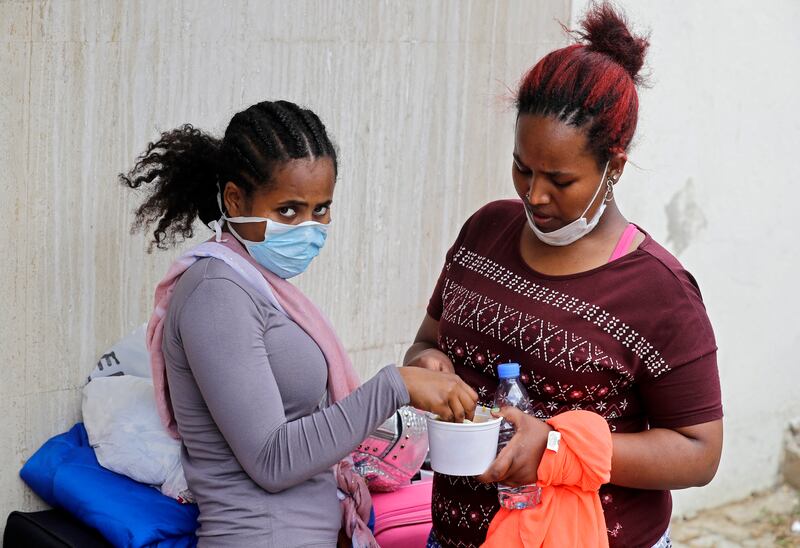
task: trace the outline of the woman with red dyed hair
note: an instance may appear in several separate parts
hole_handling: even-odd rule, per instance
[[[695,278],[644,230],[626,220],[613,197],[637,123],[639,74],[648,45],[648,39],[631,34],[622,15],[606,3],[591,6],[575,44],[549,53],[527,72],[516,95],[517,117],[511,176],[520,200],[502,200],[486,204],[466,222],[449,253],[414,344],[406,353],[406,363],[437,370],[454,371],[477,391],[483,404],[491,405],[499,363],[517,362],[532,401],[533,417],[509,408],[502,413],[516,428],[516,434],[485,474],[476,479],[435,475],[433,498],[434,525],[429,546],[479,546],[499,505],[495,481],[512,486],[534,484],[551,428],[543,420],[569,410],[586,410],[602,415],[610,428],[613,447],[610,482],[599,491],[610,546],[669,546],[670,490],[705,485],[716,473],[722,445],[722,409],[713,332]]]

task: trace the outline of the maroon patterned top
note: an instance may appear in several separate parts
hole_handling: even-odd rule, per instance
[[[721,419],[722,413],[714,336],[695,280],[676,259],[647,235],[637,250],[609,264],[575,275],[550,276],[537,273],[524,262],[519,251],[520,236],[527,223],[520,200],[490,202],[467,221],[451,250],[428,307],[428,314],[439,321],[438,346],[452,359],[457,373],[477,391],[483,404],[491,402],[496,385],[498,364],[510,361],[521,363],[521,380],[528,389],[537,417],[544,419],[573,408],[597,412],[607,420],[613,432],[639,432],[651,427],[681,427]],[[442,546],[477,546],[484,540],[488,525],[498,508],[496,489],[471,479],[435,475],[433,499],[434,530]],[[652,546],[667,529],[671,513],[671,499],[669,491],[640,490],[607,485],[600,490],[611,546]]]

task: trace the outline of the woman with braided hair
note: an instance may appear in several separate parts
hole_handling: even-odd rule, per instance
[[[147,329],[158,408],[167,429],[183,442],[182,460],[187,482],[200,507],[199,547],[336,546],[337,539],[352,547],[377,547],[366,525],[371,507],[368,492],[343,459],[398,408],[408,403],[456,421],[472,416],[478,395],[454,374],[387,366],[361,386],[334,331],[312,302],[286,280],[304,271],[324,245],[329,229],[337,166],[336,152],[320,119],[311,111],[286,101],[260,102],[235,115],[220,140],[187,125],[161,135],[121,179],[126,186],[151,188],[150,194],[138,210],[136,227],[156,223],[153,242],[160,249],[192,235],[196,218],[214,228],[215,236],[178,258],[156,290],[156,308]]]
[[[485,473],[476,479],[434,475],[433,526],[429,546],[463,547],[480,546],[499,507],[496,482],[512,486],[535,484],[541,459],[549,447],[551,428],[544,420],[574,409],[600,414],[608,425],[612,447],[609,482],[598,490],[610,546],[634,547],[669,546],[670,490],[705,485],[715,476],[722,445],[722,409],[713,332],[695,278],[644,230],[626,220],[614,197],[637,123],[638,99],[636,90],[649,41],[630,32],[622,15],[606,2],[590,7],[574,44],[547,54],[526,73],[516,94],[517,117],[510,173],[519,199],[498,201],[484,206],[467,221],[447,256],[414,345],[406,353],[407,364],[456,373],[478,392],[480,403],[490,404],[497,381],[497,365],[517,361],[532,402],[533,417],[511,408],[501,412],[516,427],[516,434]]]

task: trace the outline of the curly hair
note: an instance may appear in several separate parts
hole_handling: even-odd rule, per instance
[[[269,188],[275,168],[292,159],[330,157],[337,172],[336,151],[323,123],[314,112],[287,101],[264,101],[236,114],[230,122],[221,140],[188,124],[161,134],[159,139],[150,143],[127,174],[119,174],[122,185],[135,189],[147,185],[150,194],[135,212],[134,231],[156,225],[150,247],[164,249],[194,235],[193,224],[198,217],[205,225],[220,216],[217,194],[225,182],[232,181],[249,197],[257,189]]]

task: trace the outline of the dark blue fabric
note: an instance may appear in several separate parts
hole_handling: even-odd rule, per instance
[[[426,548],[443,548],[432,529],[429,535],[429,537],[426,544]]]
[[[26,462],[20,473],[23,480],[43,499],[52,506],[63,508],[88,525],[98,530],[115,546],[129,548],[191,548],[197,545],[196,535],[198,510],[196,505],[183,505],[152,488],[101,467],[98,463],[82,423],[78,423],[68,432],[51,438]]]

